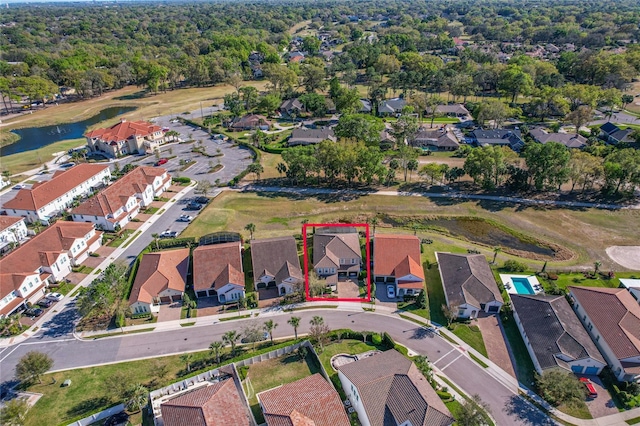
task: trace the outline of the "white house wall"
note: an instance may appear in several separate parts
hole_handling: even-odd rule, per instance
[[[372,426],[369,420],[365,410],[364,405],[361,399],[357,388],[342,372],[338,371],[338,376],[340,380],[343,390],[351,403],[351,407],[353,407],[358,415],[358,418],[362,426]]]

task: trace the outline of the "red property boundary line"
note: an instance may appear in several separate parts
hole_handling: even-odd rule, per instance
[[[305,287],[306,301],[344,302],[371,302],[371,274],[370,267],[371,263],[370,250],[370,241],[369,224],[365,223],[348,224],[342,223],[333,223],[311,224],[306,223],[302,225],[303,248]],[[320,227],[365,227],[365,237],[366,241],[365,245],[366,259],[366,272],[367,298],[336,298],[314,297],[310,297],[309,280],[309,264],[307,244],[307,228],[311,228]]]

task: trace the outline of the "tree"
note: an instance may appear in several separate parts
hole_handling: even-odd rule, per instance
[[[125,407],[126,405],[127,410],[134,412],[139,412],[143,407],[147,405],[148,401],[149,390],[139,382],[131,387],[127,393],[126,402]]]
[[[497,246],[493,248],[494,257],[493,255],[492,265],[496,263],[497,256],[502,250],[502,248],[498,246]]]
[[[251,343],[253,348],[255,348],[255,343],[262,341],[264,337],[264,325],[261,326],[257,321],[252,321],[245,324],[242,330],[242,343]]]
[[[223,341],[227,344],[231,345],[231,352],[235,352],[237,340],[238,340],[240,336],[239,335],[236,330],[232,330],[227,332],[222,336]]]
[[[308,93],[301,95],[298,99],[304,106],[307,111],[311,112],[314,117],[321,117],[325,115],[326,111],[326,102],[324,97],[316,93]]]
[[[412,359],[414,363],[418,369],[422,374],[430,383],[433,382],[433,372],[430,364],[426,356],[420,355]]]
[[[419,165],[419,163],[417,159],[410,159],[407,164],[407,168],[409,171],[409,179],[411,182],[412,174],[412,173],[418,169]]]
[[[251,163],[247,168],[248,173],[252,173],[255,174],[257,180],[261,179],[260,178],[260,176],[264,171],[264,170],[263,166],[259,163]]]
[[[400,146],[406,143],[404,142],[412,143],[419,129],[419,125],[416,117],[409,115],[401,115],[395,123],[392,123],[392,133],[395,138],[396,143]]]
[[[197,185],[196,187],[196,191],[200,193],[205,197],[207,196],[210,191],[212,186],[210,182],[207,180],[200,180]]]
[[[294,335],[296,340],[298,339],[298,335],[297,333],[301,318],[299,317],[292,316],[287,322],[288,322],[288,324],[292,326],[294,330]]]
[[[278,109],[282,101],[280,96],[276,93],[270,93],[260,98],[256,107],[257,111],[268,115],[272,113]]]
[[[452,322],[458,317],[456,308],[450,307],[446,304],[442,304],[441,307],[442,312],[445,317],[447,321],[447,327],[451,327]]]
[[[407,176],[409,168],[409,164],[418,160],[419,154],[418,150],[408,145],[401,143],[397,151],[396,157],[398,160],[403,170],[404,174],[404,181],[407,182]],[[416,167],[417,169],[417,165],[413,164],[411,165]]]
[[[420,169],[418,174],[422,177],[429,178],[430,180],[430,184],[433,185],[436,180],[440,181],[442,179],[444,170],[443,169],[444,164],[434,163],[429,163],[422,166]]]
[[[498,99],[490,98],[483,101],[473,112],[479,125],[484,126],[487,121],[492,122],[492,128],[497,128],[501,127],[507,118],[515,116],[519,114],[519,110],[508,107],[505,103]]]
[[[427,115],[431,117],[431,122],[430,124],[433,129],[433,125],[436,115],[438,106],[444,103],[444,100],[440,96],[436,95],[432,95],[427,98],[425,104],[425,111]]]
[[[525,73],[519,65],[511,64],[500,74],[498,85],[499,89],[506,95],[511,95],[511,103],[515,103],[516,99],[520,94],[527,95],[530,93],[534,86],[533,80],[529,74]]]
[[[594,274],[597,275],[599,271],[601,266],[602,266],[602,262],[598,261],[595,261],[594,264]]]
[[[481,185],[484,189],[492,189],[500,185],[506,172],[505,152],[501,147],[493,146],[485,146],[485,147],[474,149],[470,152],[464,163],[464,171],[471,176],[476,183]]]
[[[277,93],[287,92],[293,89],[297,82],[297,74],[290,68],[277,64],[265,63],[263,66],[263,71],[266,78],[268,79],[272,86],[273,91]]]
[[[534,186],[537,190],[550,189],[560,189],[560,186],[568,180],[569,174],[569,170],[568,166],[570,158],[570,152],[566,146],[557,142],[549,142],[545,144],[531,143],[526,145],[524,151],[524,156],[531,180]]]
[[[569,177],[572,183],[571,191],[573,191],[576,185],[578,184],[582,185],[583,192],[589,182],[593,182],[596,178],[602,174],[602,159],[591,154],[585,151],[576,150],[572,150],[568,166],[569,170]]]
[[[309,55],[313,56],[318,54],[320,47],[320,41],[317,37],[313,36],[305,36],[302,41],[302,45],[303,51],[307,52]]]
[[[493,424],[489,416],[490,409],[489,405],[482,401],[479,395],[475,394],[471,400],[467,400],[462,403],[455,412],[454,415],[456,419],[456,424],[463,426],[484,426]]]
[[[578,134],[580,128],[590,121],[592,117],[593,109],[589,106],[585,105],[581,105],[566,115],[566,120],[575,125],[576,134]]]
[[[26,415],[29,409],[29,405],[27,401],[27,398],[19,397],[6,402],[0,412],[0,424],[7,426],[23,426],[25,421]]]
[[[324,319],[320,316],[314,316],[310,321],[311,326],[310,329],[310,335],[315,342],[320,346],[320,352],[322,352],[325,342],[326,344],[327,336],[330,330],[328,326],[324,323]]]
[[[224,347],[224,343],[220,341],[213,341],[209,346],[209,348],[210,352],[214,353],[214,355],[216,359],[216,364],[220,364],[220,358],[221,352]]]
[[[269,335],[272,345],[273,343],[273,332],[278,325],[278,323],[276,323],[272,320],[269,320],[264,323],[264,329]]]
[[[99,277],[91,282],[88,287],[84,288],[77,298],[76,305],[80,314],[84,316],[93,311],[97,316],[110,316],[120,308],[128,283],[126,274],[128,267],[123,261],[110,264]]]
[[[245,110],[250,111],[256,107],[258,103],[258,95],[259,93],[256,87],[250,86],[240,87],[239,90],[243,103],[244,101],[244,106]]]
[[[246,230],[250,232],[250,239],[253,240],[253,233],[254,233],[256,228],[255,224],[251,223],[249,223],[243,228]]]
[[[36,380],[40,383],[42,383],[41,376],[53,367],[54,362],[47,354],[36,351],[30,351],[21,358],[16,366],[16,378],[22,382],[26,382],[28,383]]]
[[[326,68],[324,62],[319,58],[310,58],[301,65],[300,72],[302,79],[302,83],[305,88],[305,90],[308,94],[313,93],[317,90],[322,90],[327,87],[326,74]]]
[[[309,293],[312,298],[314,297],[321,296],[324,292],[327,287],[326,280],[320,278],[315,271],[310,271],[308,280],[309,284]]]
[[[640,151],[632,148],[616,149],[605,157],[603,168],[605,183],[604,190],[608,192],[613,192],[618,193],[620,189],[632,191],[640,184]]]
[[[152,233],[152,237],[156,246],[156,250],[159,251],[159,234],[157,233]]]
[[[339,119],[335,129],[335,135],[341,138],[350,139],[363,142],[368,146],[378,146],[380,142],[380,134],[384,129],[384,123],[380,118],[367,114],[343,114]]]
[[[287,167],[285,163],[280,162],[276,165],[276,169],[280,175],[285,174],[287,171]]]
[[[555,406],[563,404],[571,404],[579,401],[583,401],[585,397],[585,390],[583,386],[574,374],[558,370],[549,370],[536,377],[536,383],[540,394],[546,401]]]
[[[190,372],[191,362],[193,358],[193,354],[191,353],[186,353],[180,356],[180,360],[184,363],[185,363],[187,372]]]

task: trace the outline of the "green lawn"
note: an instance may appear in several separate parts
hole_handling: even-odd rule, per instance
[[[129,229],[125,229],[114,239],[108,244],[106,244],[110,247],[119,247],[128,237],[130,235],[136,231]]]
[[[566,288],[570,286],[602,287],[615,288],[619,287],[619,278],[640,278],[640,272],[616,272],[614,278],[610,279],[599,276],[593,279],[587,278],[581,273],[566,273],[557,274],[558,278],[554,283],[560,288]],[[541,279],[543,286],[546,290],[552,285],[553,281]]]
[[[572,404],[563,404],[557,407],[558,410],[562,412],[581,419],[592,419],[593,417],[589,411],[588,407],[584,401],[577,401]]]
[[[62,281],[59,286],[51,285],[49,287],[52,292],[56,292],[65,295],[72,290],[75,286],[75,284],[69,283],[65,282],[67,281]]]
[[[420,308],[413,302],[399,302],[396,307],[400,310],[404,310],[406,311],[422,317],[428,319],[430,318],[429,313],[429,309],[424,309]]]
[[[73,272],[85,274],[88,274],[92,272],[94,268],[89,267],[85,265],[81,265],[81,266],[74,268]]]
[[[482,336],[481,332],[477,326],[464,324],[460,323],[453,323],[452,326],[453,330],[451,331],[458,337],[468,344],[477,351],[486,357],[488,357]]]
[[[252,386],[248,390],[245,382],[245,390],[249,399],[249,404],[258,424],[264,423],[264,419],[256,394],[273,388],[299,380],[321,371],[320,367],[317,363],[313,355],[309,355],[302,361],[298,355],[294,353],[287,356],[266,361],[251,365],[246,373],[246,377]]]
[[[535,370],[533,364],[521,335],[518,329],[512,314],[508,313],[509,314],[501,314],[501,321],[507,337],[508,343],[515,357],[515,371],[519,381],[532,389],[535,377]]]
[[[142,213],[146,214],[150,214],[150,215],[154,214],[159,211],[160,208],[158,207],[149,207]]]
[[[86,139],[80,138],[54,143],[40,148],[36,150],[32,150],[5,156],[2,157],[2,170],[7,170],[12,174],[18,174],[31,169],[41,168],[43,163],[56,159],[52,154],[62,152],[66,153],[69,149],[79,147],[86,144]]]
[[[438,269],[436,265],[432,265],[429,269],[425,268],[425,276],[428,294],[429,309],[431,321],[441,325],[446,325],[447,321],[442,312],[442,305],[447,303],[446,302],[444,291]]]

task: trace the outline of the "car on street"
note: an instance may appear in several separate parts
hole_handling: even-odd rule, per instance
[[[164,230],[159,236],[161,238],[173,238],[177,237],[178,234],[177,231]]]
[[[592,399],[597,398],[598,394],[596,389],[592,382],[587,378],[586,377],[582,377],[578,379],[580,380],[580,382],[585,386],[587,394],[587,399]]]
[[[24,311],[24,315],[30,317],[37,317],[41,316],[44,311],[42,309],[38,308],[31,308]]]
[[[129,415],[124,412],[120,412],[110,417],[104,422],[104,426],[124,426],[128,424],[129,424]]]
[[[12,189],[17,190],[24,189],[25,187],[26,186],[22,184],[18,184],[14,186],[13,185]]]
[[[158,160],[155,164],[155,166],[158,166],[166,164],[168,161],[168,159],[164,158],[162,158]]]
[[[189,202],[185,208],[185,210],[198,210],[202,209],[202,205],[198,203],[194,202]]]
[[[65,169],[65,170],[70,168],[76,165],[74,164],[76,163],[64,163],[59,166],[60,169]]]
[[[45,296],[46,298],[54,301],[58,301],[62,300],[64,296],[62,294],[53,292],[55,293],[49,293]]]
[[[180,215],[177,221],[182,222],[189,222],[193,220],[193,217],[188,215]]]
[[[42,308],[47,308],[51,306],[54,302],[52,300],[45,298],[44,298],[37,302],[37,305],[41,307]]]
[[[395,290],[394,286],[390,285],[388,286],[387,287],[387,297],[392,299],[395,298]]]
[[[211,200],[207,197],[203,196],[199,196],[195,198],[194,198],[193,202],[205,205],[209,203],[210,201]]]

